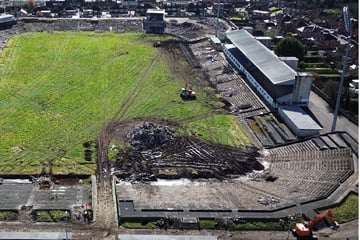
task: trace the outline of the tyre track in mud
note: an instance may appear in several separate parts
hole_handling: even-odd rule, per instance
[[[232,147],[216,144],[207,143],[194,138],[178,137],[168,143],[155,151],[135,152],[131,151],[119,155],[117,161],[113,165],[117,171],[116,175],[121,179],[142,179],[146,180],[149,176],[153,176],[163,178],[164,172],[171,172],[175,173],[171,177],[179,178],[180,176],[193,178],[206,177],[217,178],[221,180],[230,178],[244,174],[253,170],[262,170],[262,165],[255,159],[258,155],[256,149],[252,148],[245,148]]]
[[[119,109],[119,110],[115,115],[113,121],[113,123],[116,119],[118,121],[125,120],[124,117],[127,112],[132,104],[133,104],[139,92],[144,85],[144,82],[148,79],[154,68],[162,56],[162,53],[158,53],[153,59],[151,63],[145,70],[140,80],[136,82],[136,84],[133,90],[129,94],[129,95]]]
[[[212,145],[193,139],[178,138],[167,146],[163,146],[160,151],[162,156],[159,158],[156,157],[157,152],[152,153],[148,156],[133,152],[124,152],[119,155],[117,161],[113,166],[120,172],[120,178],[134,174],[135,177],[142,174],[157,175],[157,173],[172,169],[181,174],[189,175],[189,169],[194,169],[194,172],[199,172],[199,176],[209,176],[221,179],[227,179],[231,174],[240,175],[252,170],[260,167],[256,159],[256,151],[248,149],[228,148],[224,146]],[[179,43],[178,41],[169,41],[161,43],[160,52],[168,59],[167,63],[176,61],[176,56],[184,52],[182,48],[176,48]],[[226,111],[214,109],[210,112],[178,121],[179,124],[185,126],[190,122],[207,118],[215,115],[220,112],[224,113]],[[125,120],[120,118],[125,115],[128,108],[131,104],[131,99],[137,96],[132,96],[128,102],[125,101],[123,107],[119,109],[118,119]],[[179,74],[185,81],[189,76],[188,74],[180,73],[179,68],[169,63],[167,68],[170,68],[175,75]],[[109,126],[108,132],[116,132],[110,130],[120,126],[114,120]],[[144,74],[145,77],[151,68],[151,64]],[[137,84],[141,84],[140,80]]]
[[[150,75],[156,64],[163,54],[159,53],[153,58],[152,63],[145,69],[139,81],[137,81],[134,88],[124,100],[118,111],[114,116],[112,120],[110,120],[101,132],[97,140],[97,195],[96,218],[102,220],[97,223],[98,226],[116,226],[116,204],[114,203],[112,177],[110,174],[110,167],[108,157],[108,146],[112,137],[112,133],[120,121],[124,120],[125,115],[137,97],[139,92]]]

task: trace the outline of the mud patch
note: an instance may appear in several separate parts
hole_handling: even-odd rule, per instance
[[[146,149],[143,143],[137,142],[136,146],[143,146],[130,149],[123,149],[119,151],[112,166],[115,175],[121,179],[132,181],[151,181],[157,178],[171,179],[186,178],[192,179],[201,178],[215,178],[220,180],[238,177],[254,170],[263,170],[264,166],[256,159],[259,155],[257,147],[234,147],[206,142],[200,140],[192,137],[172,137],[170,130],[163,130],[167,127],[147,123],[146,126],[155,126],[145,134],[142,128],[135,128],[137,133],[140,131],[142,138],[146,143],[151,141],[151,144],[146,144]],[[127,141],[134,141],[133,137]]]

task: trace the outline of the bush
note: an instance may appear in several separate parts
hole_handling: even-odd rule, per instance
[[[17,213],[13,211],[0,211],[0,221],[16,220],[17,218]]]
[[[38,210],[40,211],[36,211],[35,215],[36,221],[41,222],[61,222],[65,220],[66,212],[65,210],[48,210],[50,211],[42,210]]]
[[[153,229],[157,228],[156,223],[155,221],[144,222],[134,221],[125,221],[121,223],[122,226],[126,228],[133,229]]]
[[[202,219],[204,220],[199,220],[199,223],[200,229],[215,229],[216,223],[216,221],[214,220]]]
[[[247,222],[243,224],[231,224],[230,229],[239,230],[284,230],[284,227],[280,225],[280,224],[278,221],[274,222],[268,222],[254,221],[250,221],[252,222]]]

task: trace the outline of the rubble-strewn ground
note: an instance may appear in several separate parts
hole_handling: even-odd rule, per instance
[[[311,140],[292,145],[274,149],[261,156],[252,148],[234,148],[206,143],[193,138],[183,138],[169,137],[168,141],[147,151],[139,152],[134,151],[118,154],[118,162],[114,164],[116,174],[127,179],[134,175],[133,181],[136,185],[129,182],[119,182],[116,187],[118,199],[133,199],[136,208],[188,208],[207,209],[211,208],[224,209],[270,209],[279,205],[321,196],[332,190],[332,186],[351,171],[352,156],[346,150],[336,149],[318,155],[318,149]],[[219,236],[219,240],[224,239],[283,239],[287,238],[287,232],[242,232],[206,231],[188,231],[170,230],[166,233],[162,230],[135,230],[96,228],[74,225],[70,228],[75,239],[114,239],[116,232],[175,234],[209,234]],[[110,162],[98,163],[99,197],[98,202],[101,214],[98,222],[108,226],[113,219],[115,209],[109,182],[105,170],[109,170]],[[207,21],[201,20],[175,27],[171,30],[176,34],[182,34],[187,38],[196,38],[208,33],[214,33],[214,22],[209,21],[209,29],[204,29]],[[105,153],[108,149],[106,144],[112,137],[124,140],[131,131],[136,126],[136,122],[123,122],[118,133],[104,131],[105,135],[100,135],[98,157],[107,160]],[[329,235],[337,239],[357,239],[357,220],[342,226],[338,232],[324,232],[324,236]],[[145,178],[150,178],[154,175],[170,178],[174,172],[179,173],[176,177],[200,178],[211,177],[207,180],[200,179],[196,181],[185,180],[144,183]],[[263,177],[256,174],[244,175],[254,170],[261,170],[260,161],[267,167],[270,175],[278,178],[273,182],[264,181]],[[254,112],[242,115],[247,116],[268,110],[256,98],[252,98],[254,105]],[[28,230],[27,225],[0,225],[0,229],[20,231],[23,229]],[[176,60],[178,52],[171,45],[164,50],[170,53],[169,59]],[[176,74],[182,74],[186,78],[190,74],[174,67]],[[244,84],[238,78],[232,78],[233,84]],[[234,96],[232,89],[223,89],[225,93]],[[35,229],[48,230],[47,226],[39,225]],[[148,174],[137,179],[136,175],[144,172]],[[200,174],[205,169],[210,169],[206,174]],[[167,126],[166,122],[160,122],[161,126]],[[66,226],[62,226],[56,230],[60,231]],[[214,72],[206,72],[210,77]],[[145,120],[149,122],[157,122],[150,119]],[[217,57],[215,61],[223,61]],[[211,64],[212,55],[208,60]],[[205,48],[210,47],[207,43]],[[108,128],[113,130],[117,128]]]
[[[264,167],[255,158],[259,155],[255,147],[233,147],[217,144],[213,144],[201,141],[195,138],[179,137],[173,137],[174,134],[165,126],[146,122],[142,126],[138,126],[132,129],[128,135],[128,140],[133,147],[123,152],[121,151],[117,154],[116,161],[113,165],[116,176],[123,179],[134,181],[149,181],[158,178],[164,178],[171,179],[184,177],[189,179],[206,178],[211,178],[224,179],[233,176],[243,175],[254,170],[262,170]]]

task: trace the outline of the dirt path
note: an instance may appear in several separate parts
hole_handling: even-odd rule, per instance
[[[160,52],[153,59],[150,65],[144,70],[140,79],[136,84],[133,90],[125,98],[122,105],[119,107],[119,111],[115,114],[113,118],[102,131],[99,135],[97,142],[97,197],[96,218],[97,219],[96,225],[102,227],[113,227],[117,225],[116,221],[117,217],[115,203],[114,204],[112,177],[110,174],[110,166],[108,156],[108,147],[119,121],[123,120],[124,117],[136,98],[142,86],[145,86],[145,84],[162,55]]]

